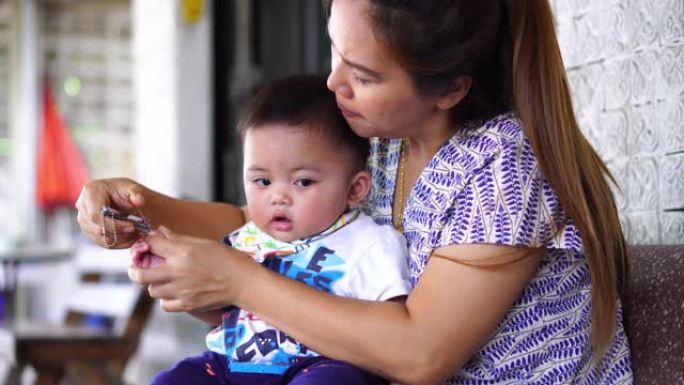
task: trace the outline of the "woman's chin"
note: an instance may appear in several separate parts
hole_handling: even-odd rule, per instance
[[[348,119],[347,121],[353,132],[359,136],[364,138],[368,138],[377,137],[383,135],[379,135],[379,131],[373,126],[369,125],[366,121],[350,120]]]
[[[351,128],[357,135],[361,137],[370,139],[376,137],[390,139],[397,139],[405,137],[396,133],[396,129],[384,130],[374,125],[369,124],[367,121],[348,121]]]

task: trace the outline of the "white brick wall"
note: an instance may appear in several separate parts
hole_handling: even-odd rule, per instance
[[[624,228],[629,242],[635,244],[684,243],[684,174],[684,0],[554,0],[559,38],[573,93],[576,112],[582,128],[615,175],[623,193],[618,195],[618,203]]]

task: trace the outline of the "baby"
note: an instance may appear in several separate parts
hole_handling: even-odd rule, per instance
[[[358,209],[370,189],[370,174],[365,168],[370,143],[352,132],[338,109],[333,93],[327,90],[324,78],[316,76],[298,76],[280,80],[266,86],[251,100],[238,125],[243,136],[244,162],[244,186],[250,222],[226,237],[224,243],[248,253],[267,268],[317,289],[336,295],[379,301],[403,298],[411,289],[407,264],[406,240],[390,226],[380,226]],[[191,313],[197,317],[220,326],[207,335],[208,353],[185,359],[156,377],[152,384],[254,384],[258,383],[289,384],[382,384],[386,381],[352,365],[323,357],[248,311],[234,307],[221,310]],[[150,249],[143,241],[132,247],[134,264],[150,268],[163,262],[163,258],[146,253]]]

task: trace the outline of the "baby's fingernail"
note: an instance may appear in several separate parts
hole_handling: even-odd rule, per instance
[[[127,234],[131,234],[137,231],[134,227],[133,227],[128,226],[121,229],[121,232]]]

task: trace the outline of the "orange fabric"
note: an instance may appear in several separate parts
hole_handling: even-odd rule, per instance
[[[88,179],[88,173],[78,149],[70,134],[69,130],[59,113],[50,88],[49,81],[45,81],[43,87],[43,116],[44,120],[39,145],[39,150],[37,164],[37,202],[40,207],[46,210],[50,210],[62,205],[73,206],[83,185]]]

